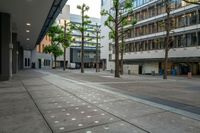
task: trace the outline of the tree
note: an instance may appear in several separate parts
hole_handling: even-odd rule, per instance
[[[63,51],[62,50],[58,45],[54,44],[46,46],[45,45],[44,51],[45,53],[49,53],[53,54],[55,62],[55,69],[56,67],[56,61],[57,57],[63,55]]]
[[[73,29],[77,30],[81,32],[81,73],[84,73],[84,49],[85,39],[86,31],[89,29],[88,26],[91,22],[89,19],[90,17],[88,15],[84,14],[89,10],[89,6],[88,6],[85,4],[81,5],[78,5],[77,8],[78,9],[81,11],[81,24],[79,25],[80,24],[75,24],[73,25]]]
[[[171,9],[170,2],[172,0],[162,0],[164,5],[165,5],[165,9],[167,14],[166,19],[164,23],[164,25],[166,33],[164,44],[165,51],[164,66],[164,70],[163,79],[167,79],[168,69],[168,58],[169,46],[171,43],[170,36],[170,32],[172,29],[171,22],[172,24],[172,19],[170,13],[171,13]]]
[[[64,30],[60,31],[62,32],[57,36],[59,44],[60,43],[61,43],[64,50],[63,58],[64,60],[63,67],[64,72],[66,68],[66,47],[67,49],[74,40],[72,34],[72,28],[71,23],[67,23],[65,19],[64,24]],[[61,28],[63,29],[63,27]]]
[[[182,0],[187,3],[200,5],[200,0]]]
[[[48,33],[48,36],[52,37],[51,38],[51,43],[57,45],[61,42],[59,42],[60,40],[60,36],[59,35],[63,33],[62,29],[58,24],[57,26],[54,22],[54,24],[52,24],[48,31],[47,35]]]
[[[44,52],[47,53],[52,53],[54,57],[55,63],[55,69],[56,67],[56,59],[57,57],[62,55],[63,53],[62,49],[58,46],[60,43],[61,38],[60,36],[63,32],[60,26],[55,24],[54,22],[49,29],[47,35],[48,33],[48,37],[49,35],[51,39],[51,44],[50,46],[46,46],[44,49]]]
[[[133,8],[132,0],[125,0],[124,4],[122,5],[120,2],[120,0],[112,0],[113,6],[114,7],[109,10],[111,11],[102,10],[101,13],[102,16],[106,16],[108,17],[104,24],[106,26],[111,30],[111,35],[114,39],[115,45],[115,77],[120,77],[119,68],[119,40],[120,36],[119,31],[121,23],[123,23],[124,20],[128,19],[128,15],[131,13],[131,9]],[[126,15],[119,16],[124,13],[121,13],[126,10]]]
[[[120,32],[121,36],[120,34],[121,38],[120,49],[121,56],[119,57],[121,57],[120,62],[120,71],[122,76],[124,72],[123,68],[124,60],[123,56],[124,58],[124,54],[125,48],[124,50],[125,46],[125,40],[124,42],[126,35],[127,37],[127,33],[124,27],[130,23],[131,23],[132,27],[133,25],[134,27],[137,22],[137,21],[134,17],[130,18],[132,17],[128,17],[128,19],[126,19],[121,23]]]
[[[101,33],[100,26],[101,25],[96,24],[94,31],[94,32],[96,35],[96,72],[100,72],[100,66],[99,68],[100,58],[100,52],[99,39],[104,38],[100,36],[100,31]]]
[[[166,14],[167,14],[166,19],[163,25],[164,25],[166,33],[164,44],[165,50],[164,66],[164,70],[163,79],[167,79],[167,75],[168,71],[167,72],[168,66],[168,54],[170,47],[173,47],[171,46],[170,46],[173,40],[171,39],[170,38],[172,32],[173,34],[172,30],[173,28],[172,24],[173,26],[173,22],[171,14],[171,9],[172,11],[171,4],[171,0],[162,0],[162,1],[165,6]],[[187,3],[200,5],[200,1],[198,0],[182,0],[185,1]]]

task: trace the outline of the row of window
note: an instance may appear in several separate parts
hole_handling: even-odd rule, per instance
[[[96,52],[90,52],[92,51],[88,52],[84,52],[84,58],[90,58],[94,59],[96,55]],[[81,52],[78,52],[77,55],[80,59],[81,56]]]
[[[46,59],[44,59],[44,66],[50,66],[51,61]]]
[[[25,58],[25,67],[29,67],[30,65],[30,58]]]
[[[134,0],[134,7],[138,7],[143,5],[148,2],[153,1],[151,0]]]
[[[151,23],[138,27],[136,27],[132,29],[128,29],[127,33],[127,37],[125,38],[131,38],[140,36],[154,33],[161,32],[165,31],[165,21],[167,20],[162,20],[160,21],[159,21]],[[173,17],[171,20],[171,28],[172,30],[178,28],[189,26],[197,24],[200,24],[200,10],[196,10],[198,11],[195,11],[185,14]]]
[[[135,16],[138,21],[139,21],[149,18],[165,13],[166,13],[166,11],[165,4],[161,1],[160,1],[156,3],[155,4],[144,9],[139,11],[137,11],[132,15]],[[190,4],[185,2],[182,0],[170,0],[170,6],[172,10],[173,10],[186,6],[190,5]],[[135,3],[137,5],[143,5],[143,4],[148,2],[152,0],[136,0]]]
[[[157,38],[159,39],[154,39],[148,40],[137,42],[130,43],[125,45],[125,52],[135,52],[142,51],[155,50],[164,49],[164,43],[165,39],[163,38]],[[200,46],[200,32],[193,32],[193,33],[178,35],[170,38],[171,43],[170,43],[169,47],[172,48],[181,48],[185,47]]]

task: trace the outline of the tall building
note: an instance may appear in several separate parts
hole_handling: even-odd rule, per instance
[[[84,46],[84,63],[86,68],[88,68],[95,67],[96,57],[96,33],[95,35],[94,30],[96,27],[96,23],[99,27],[100,23],[100,19],[96,18],[90,18],[90,19],[92,23],[89,25],[88,26],[88,31],[86,31],[85,36],[86,34],[85,41],[86,39]],[[72,43],[69,48],[66,49],[66,66],[69,68],[80,68],[81,60],[80,56],[81,48],[81,35],[80,31],[76,30],[73,30],[72,35],[75,40],[76,41]],[[64,27],[64,22],[71,23],[75,25],[77,25],[81,24],[81,17],[80,15],[70,14],[70,7],[69,5],[65,5],[60,13],[57,18],[56,17],[55,23],[63,27]],[[44,47],[50,44],[51,44],[51,39],[46,35],[39,45],[37,45],[35,54],[37,59],[37,54],[39,54],[38,59],[40,65],[39,66],[43,67],[46,67],[43,65],[45,62],[45,61],[51,58],[50,64],[50,68],[53,60],[53,57],[51,57],[51,54],[44,54],[43,51]],[[64,65],[64,59],[63,55],[58,57],[57,58],[56,66],[59,67],[63,67]],[[64,50],[61,44],[60,47]],[[32,53],[25,52],[29,54],[28,55]],[[38,66],[38,65],[37,63],[36,66]],[[40,56],[43,55],[45,56]],[[41,61],[39,61],[40,60],[41,58]]]
[[[85,41],[86,39],[84,46],[84,63],[86,68],[89,68],[94,67],[96,59],[96,36],[94,32],[94,28],[96,27],[96,24],[100,25],[100,19],[96,18],[90,18],[90,19],[92,23],[87,27],[89,27],[87,32],[86,30],[86,34]],[[69,68],[80,68],[81,58],[80,59],[81,45],[81,35],[80,31],[76,30],[73,30],[72,35],[75,40],[76,41],[72,43],[69,48],[66,49],[66,66]],[[80,15],[70,14],[69,13],[70,8],[69,5],[65,5],[65,6],[62,11],[59,15],[56,20],[56,23],[62,26],[64,26],[64,20],[71,23],[75,25],[77,25],[81,24],[81,17]],[[63,56],[61,56],[59,57],[57,62],[60,67],[63,67]]]
[[[103,38],[101,40],[101,60],[102,60],[104,65],[105,65],[106,70],[110,70],[113,69],[114,71],[114,63],[115,62],[111,61],[111,59],[109,55],[111,55],[112,52],[109,46],[109,44],[113,43],[111,42],[113,41],[109,39],[109,35],[110,29],[104,25],[105,20],[106,22],[107,16],[102,16],[101,19],[101,36],[103,36]],[[111,9],[112,5],[112,1],[110,0],[102,0],[101,3],[101,7],[102,11],[103,9],[107,10]]]
[[[96,34],[94,31],[94,30],[96,27],[96,25],[100,26],[100,19],[96,18],[90,18],[90,19],[92,23],[88,25],[88,29],[85,34],[84,54],[84,64],[86,68],[93,68],[95,67],[96,57],[96,43],[97,45],[96,38]],[[81,35],[80,31],[76,30],[74,30],[73,33],[72,33],[75,40],[75,42],[71,44],[70,49],[70,63],[75,64],[76,67],[79,68],[81,63]],[[70,22],[75,25],[80,25],[81,23],[81,17],[80,15],[70,14]]]
[[[43,51],[45,47],[51,45],[51,38],[47,35],[46,34],[42,40],[41,40],[40,44],[37,44],[35,48],[36,49],[30,50],[28,50],[24,51],[24,59],[25,57],[24,64],[24,68],[38,68],[36,69],[45,68],[52,68],[52,64],[53,58],[51,54],[44,53],[44,51]],[[31,63],[31,64],[29,63],[30,61]]]
[[[163,62],[165,53],[164,50],[164,39],[166,35],[166,32],[163,24],[166,19],[166,15],[165,6],[160,0],[135,0],[133,12],[130,17],[133,17],[137,19],[137,23],[134,27],[128,24],[125,29],[127,34],[125,41],[124,67],[125,72],[131,71],[131,73],[138,74],[150,74],[154,72],[161,75],[164,67]],[[171,25],[172,27],[170,38],[171,42],[170,44],[169,57],[168,72],[169,74],[173,72],[180,75],[183,74],[187,74],[189,70],[194,74],[200,74],[200,6],[192,4],[188,4],[181,0],[171,0],[170,5],[172,10],[170,15],[173,21]],[[114,62],[114,49],[112,43],[107,42],[106,46],[109,45],[110,51],[108,52],[109,56],[110,62]],[[110,69],[114,69],[114,66],[110,68]]]

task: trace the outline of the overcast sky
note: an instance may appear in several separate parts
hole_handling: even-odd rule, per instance
[[[88,15],[91,17],[101,18],[100,17],[102,16],[100,16],[101,0],[68,0],[67,5],[70,5],[70,13],[75,14],[81,15],[80,14],[80,10],[77,9],[77,5],[82,5],[84,3],[90,7],[90,9],[87,14]]]

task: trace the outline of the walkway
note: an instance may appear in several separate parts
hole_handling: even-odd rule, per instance
[[[200,126],[199,115],[196,115],[196,119],[192,117],[192,114],[182,115],[175,113],[175,111],[164,109],[143,102],[133,98],[128,97],[120,93],[109,90],[106,89],[91,83],[83,82],[58,75],[56,72],[52,73],[43,71],[26,70],[19,73],[10,81],[6,82],[0,82],[0,132],[13,133],[51,133],[49,132],[58,133],[151,133],[200,133]]]

